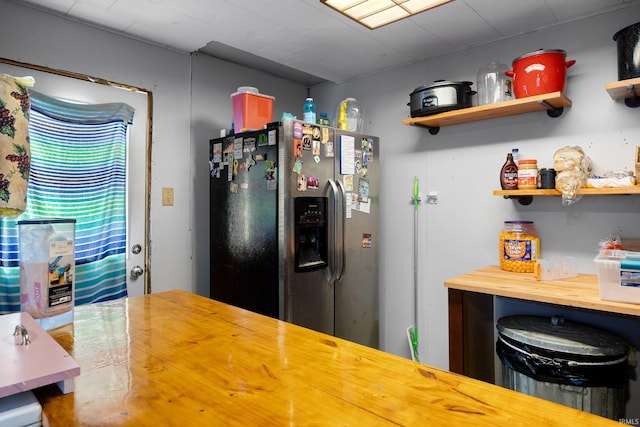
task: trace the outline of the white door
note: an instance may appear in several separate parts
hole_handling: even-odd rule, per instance
[[[147,213],[146,209],[147,153],[147,125],[148,119],[147,94],[77,79],[46,72],[0,63],[0,72],[16,76],[33,76],[36,82],[33,89],[43,94],[73,102],[97,104],[98,103],[123,102],[135,108],[133,124],[129,128],[129,138],[127,154],[127,249],[127,290],[129,296],[141,295],[145,293],[145,281],[147,277],[146,261],[148,250],[145,235]],[[117,82],[123,84],[127,82]]]

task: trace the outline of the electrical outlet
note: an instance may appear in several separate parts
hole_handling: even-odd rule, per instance
[[[430,204],[438,204],[438,192],[436,191],[429,191],[427,195],[427,203]]]
[[[162,205],[165,206],[173,206],[174,204],[174,189],[171,187],[163,187],[162,190]]]

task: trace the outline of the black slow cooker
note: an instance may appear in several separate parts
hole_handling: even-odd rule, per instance
[[[436,80],[433,84],[421,86],[415,89],[410,95],[410,113],[412,118],[435,114],[448,111],[471,107],[472,105],[472,95],[476,95],[476,91],[471,90],[472,82],[468,81],[456,82],[441,80]]]

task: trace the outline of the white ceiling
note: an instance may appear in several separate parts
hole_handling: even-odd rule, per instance
[[[13,0],[17,3],[29,5],[134,38],[188,53],[198,51],[241,64],[255,67],[310,86],[326,81],[338,83],[369,74],[461,50],[612,10],[639,4],[640,0],[457,0],[410,18],[370,31],[315,0]]]

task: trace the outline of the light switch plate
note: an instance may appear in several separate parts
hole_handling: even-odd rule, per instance
[[[174,189],[171,187],[163,187],[162,190],[162,205],[165,206],[173,206],[174,204]]]

